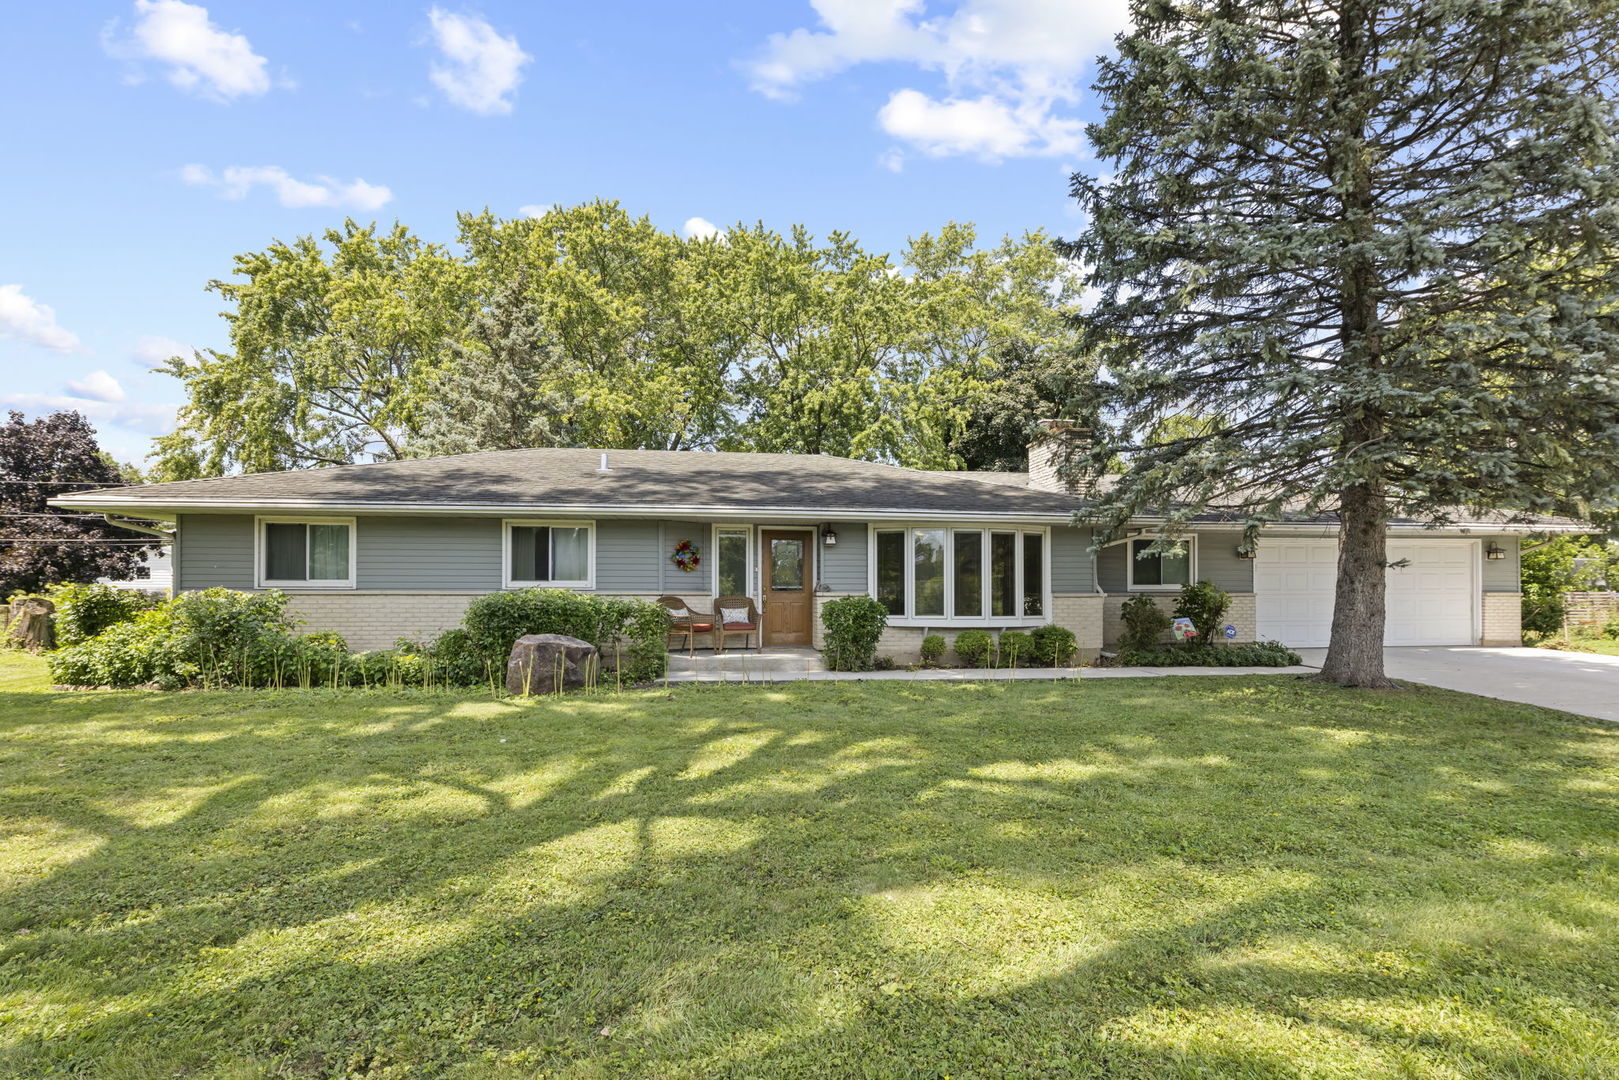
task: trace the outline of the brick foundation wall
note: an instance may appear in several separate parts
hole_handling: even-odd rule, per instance
[[[1052,596],[1051,623],[1069,628],[1076,636],[1077,650],[1075,663],[1084,664],[1100,653],[1102,596],[1095,593]],[[945,638],[947,647],[946,660],[954,663],[953,649],[955,637],[964,627],[891,626],[886,628],[877,648],[878,655],[892,658],[897,664],[907,665],[919,662],[921,642],[928,634],[937,633]],[[844,595],[864,594],[818,594],[815,607],[814,646],[818,649],[824,648],[824,635],[820,617],[822,606],[828,601]],[[979,628],[998,634],[1003,627],[987,625]],[[1032,630],[1030,626],[1015,626],[1007,629]]]
[[[1483,593],[1482,598],[1482,644],[1486,646],[1517,646],[1522,644],[1521,615],[1521,593]]]
[[[386,593],[351,591],[335,591],[328,593],[289,593],[289,612],[304,623],[300,632],[323,630],[340,633],[354,651],[391,648],[401,636],[423,642],[459,625],[469,603],[484,593]]]
[[[1110,594],[1106,596],[1103,612],[1103,638],[1106,648],[1117,647],[1123,626],[1120,613],[1124,603],[1135,595],[1150,595],[1166,614],[1171,614],[1179,598],[1178,591],[1159,594]],[[1234,643],[1249,643],[1255,641],[1256,625],[1256,599],[1253,593],[1232,593],[1230,605],[1223,623],[1233,625],[1237,631],[1236,638],[1228,639]]]

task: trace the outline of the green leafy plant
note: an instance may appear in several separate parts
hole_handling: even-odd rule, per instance
[[[1222,623],[1231,603],[1230,594],[1207,580],[1182,585],[1173,613],[1174,617],[1190,619],[1197,634],[1196,643],[1207,644],[1216,644],[1222,641],[1221,631]]]
[[[823,655],[828,667],[835,671],[857,671],[872,670],[875,665],[877,645],[887,624],[888,613],[880,602],[870,596],[846,596],[830,600],[822,607],[821,620],[825,632]]]
[[[1119,666],[1146,667],[1201,666],[1246,667],[1297,665],[1303,662],[1296,652],[1277,642],[1268,642],[1238,645],[1194,643],[1183,645],[1163,645],[1145,649],[1125,647],[1118,652],[1116,661]]]
[[[550,633],[568,635],[597,645],[604,667],[617,667],[616,678],[628,683],[647,682],[662,676],[667,668],[668,616],[660,606],[643,600],[577,593],[570,590],[534,587],[484,595],[470,603],[462,623],[483,662],[503,672],[514,642],[524,635]],[[460,662],[465,643],[456,639],[452,647]]]
[[[957,634],[954,644],[955,651],[963,666],[970,668],[985,667],[994,646],[994,641],[987,631],[975,629],[968,629]]]
[[[1037,628],[1031,632],[1033,656],[1039,666],[1052,667],[1063,667],[1069,664],[1077,650],[1077,640],[1073,632],[1065,627],[1048,624]]]
[[[938,666],[946,650],[946,642],[943,636],[939,634],[928,634],[923,639],[920,646],[920,658],[923,665],[927,667],[934,667]]]
[[[1120,639],[1120,650],[1146,651],[1157,647],[1162,636],[1171,626],[1171,617],[1159,606],[1154,597],[1144,594],[1138,594],[1125,601],[1120,612],[1123,628]]]
[[[1033,639],[1029,633],[1016,630],[1007,630],[1000,634],[998,644],[1000,662],[1005,666],[1014,668],[1022,666],[1028,666],[1035,653]]]
[[[163,598],[157,594],[102,584],[84,584],[71,583],[56,585],[47,590],[45,597],[55,605],[54,616],[57,647],[76,645],[96,636],[115,624],[130,621],[143,611],[150,610],[163,602]]]

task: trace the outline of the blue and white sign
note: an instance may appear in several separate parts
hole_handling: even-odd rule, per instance
[[[1237,628],[1231,624],[1226,624],[1223,629],[1223,634],[1226,639],[1234,639],[1237,635]]]

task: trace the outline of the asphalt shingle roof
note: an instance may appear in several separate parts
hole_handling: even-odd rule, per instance
[[[397,507],[403,505],[566,508],[702,508],[719,510],[862,511],[1050,516],[1071,514],[1080,504],[1073,496],[975,479],[982,474],[930,472],[823,455],[627,450],[607,450],[610,472],[597,471],[603,451],[594,449],[521,449],[155,484],[77,493],[58,500],[66,505],[97,506],[113,503],[180,509],[251,503],[272,507],[279,504]]]

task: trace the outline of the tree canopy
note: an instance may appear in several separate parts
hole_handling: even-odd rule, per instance
[[[66,582],[90,583],[100,577],[131,578],[144,575],[143,556],[159,549],[158,540],[108,524],[102,517],[50,508],[46,500],[99,485],[115,486],[123,482],[119,469],[98,447],[90,422],[78,412],[60,411],[30,421],[13,409],[0,429],[0,601],[17,592],[35,592],[48,585]]]
[[[1120,454],[1127,467],[1098,516],[1115,530],[1136,514],[1164,513],[1167,538],[1196,513],[1223,508],[1251,529],[1300,513],[1335,512],[1342,523],[1338,587],[1325,679],[1354,685],[1382,685],[1386,523],[1397,513],[1443,524],[1467,506],[1581,514],[1619,490],[1619,342],[1611,314],[1619,297],[1619,173],[1612,88],[1619,73],[1619,16],[1613,3],[1475,3],[1153,2],[1136,4],[1135,28],[1101,66],[1097,86],[1106,116],[1090,133],[1108,174],[1074,177],[1073,191],[1089,223],[1064,252],[1091,265],[1099,299],[1086,318],[1086,340],[1108,376],[1099,381],[1093,468]],[[1201,418],[1190,430],[1163,421],[1185,411]]]
[[[938,468],[972,465],[987,417],[999,423],[1017,412],[1007,382],[1060,370],[1047,389],[1066,387],[1085,365],[1075,352],[1077,277],[1046,235],[1036,232],[980,248],[972,226],[953,224],[913,239],[897,259],[867,250],[845,232],[818,241],[801,226],[784,233],[740,223],[714,238],[681,238],[607,200],[510,220],[484,213],[460,215],[457,252],[426,243],[399,225],[389,232],[355,224],[236,257],[236,279],[209,286],[230,301],[231,348],[170,361],[189,394],[176,431],[160,440],[157,473],[166,478],[311,466],[418,454],[538,444],[664,449],[741,449],[827,453]],[[1025,398],[1019,441],[1042,406]]]

